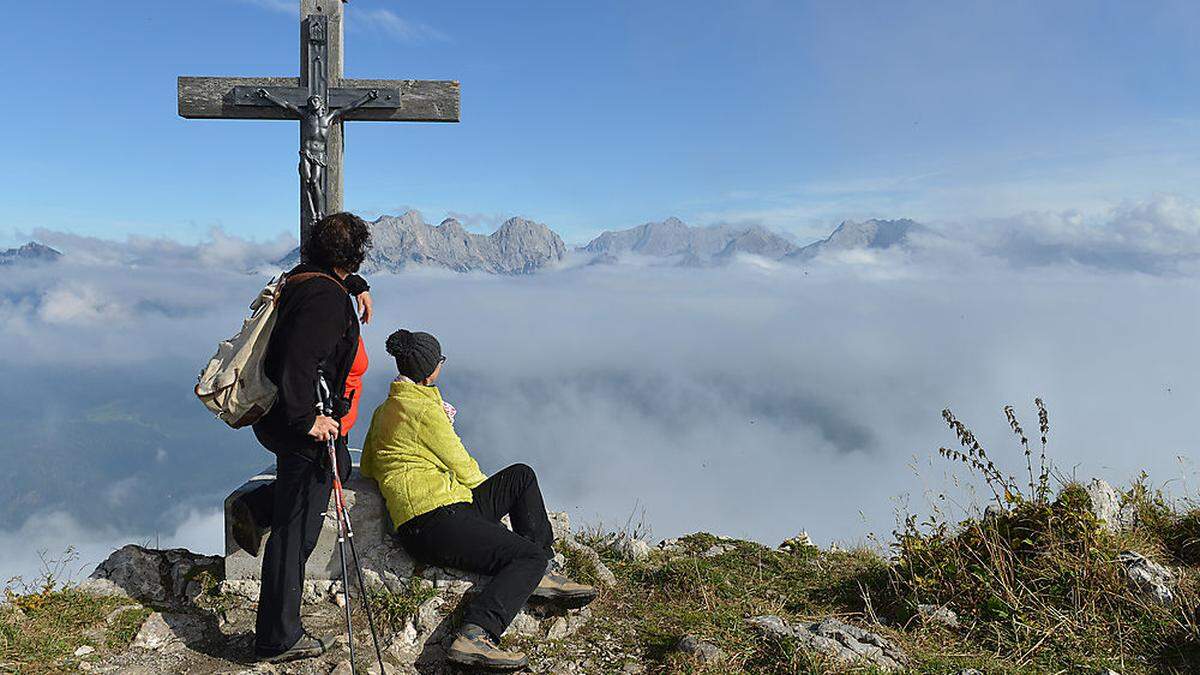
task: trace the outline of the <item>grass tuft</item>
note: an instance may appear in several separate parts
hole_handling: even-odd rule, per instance
[[[408,580],[407,585],[396,591],[383,587],[369,589],[368,594],[372,610],[380,620],[382,629],[392,633],[398,633],[403,631],[407,622],[415,617],[420,606],[437,594],[436,588],[416,576]]]

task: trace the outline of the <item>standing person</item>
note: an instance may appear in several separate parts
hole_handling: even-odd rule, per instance
[[[239,545],[256,555],[263,525],[271,527],[262,562],[262,583],[256,623],[255,654],[264,660],[281,661],[320,655],[330,644],[305,632],[299,616],[305,563],[315,547],[333,484],[325,443],[333,437],[342,481],[348,477],[351,466],[345,434],[350,425],[339,424],[355,407],[367,356],[361,347],[360,326],[351,295],[357,293],[365,322],[370,319],[371,303],[365,282],[356,274],[370,246],[370,232],[360,217],[340,212],[317,221],[303,247],[305,261],[291,270],[287,276],[307,275],[294,283],[284,282],[265,359],[265,373],[279,388],[277,399],[269,412],[252,427],[260,443],[276,455],[276,481],[233,502],[234,535]],[[317,413],[316,383],[320,372],[333,392],[346,392],[334,401],[334,417]]]
[[[428,333],[399,330],[387,339],[387,352],[395,358],[399,374],[391,385],[388,398],[375,410],[364,445],[361,472],[377,480],[403,547],[419,562],[491,575],[493,580],[468,603],[447,658],[461,666],[516,670],[528,664],[525,654],[499,648],[500,636],[530,597],[564,607],[583,607],[596,597],[596,589],[566,579],[550,567],[554,537],[534,470],[524,464],[512,464],[489,478],[482,473],[453,428],[452,409],[443,400],[436,384],[446,359],[436,338]],[[499,523],[505,514],[511,518],[512,531]]]

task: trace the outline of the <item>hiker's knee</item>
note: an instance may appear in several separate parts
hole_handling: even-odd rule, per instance
[[[509,466],[506,470],[513,477],[528,483],[536,482],[537,478],[534,469],[528,465],[523,463],[517,463]]]
[[[518,558],[532,565],[539,567],[543,566],[553,557],[553,553],[531,541],[527,546],[523,546]]]

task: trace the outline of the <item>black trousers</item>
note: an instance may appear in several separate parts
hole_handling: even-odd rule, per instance
[[[534,471],[527,465],[515,464],[493,475],[473,490],[473,502],[447,505],[416,517],[398,527],[398,535],[405,549],[418,561],[492,576],[491,582],[471,600],[465,611],[463,621],[481,626],[496,638],[500,636],[528,599],[540,581],[553,554],[553,534]],[[514,530],[508,530],[499,521],[508,514]]]
[[[312,462],[298,453],[277,453],[276,481],[242,496],[259,525],[269,525],[271,531],[265,545],[261,575],[261,590],[256,621],[255,651],[263,655],[272,655],[285,651],[296,643],[304,633],[300,613],[305,564],[315,547],[322,528],[323,516],[330,504],[332,480],[327,454]],[[343,481],[347,479],[352,468],[345,436],[336,442],[339,472]]]

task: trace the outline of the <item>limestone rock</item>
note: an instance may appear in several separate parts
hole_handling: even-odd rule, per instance
[[[202,641],[205,636],[205,625],[202,619],[194,615],[181,613],[165,613],[154,612],[146,620],[135,637],[131,646],[138,649],[159,650],[180,642],[189,645]]]
[[[411,666],[420,658],[422,650],[425,646],[417,634],[411,621],[406,624],[402,633],[394,638],[392,644],[387,647],[384,653],[385,663],[388,667],[388,672],[417,673]],[[393,664],[398,664],[393,672]]]
[[[505,636],[511,635],[528,636],[532,637],[540,635],[541,629],[539,621],[527,612],[521,611],[512,621],[504,633]]]
[[[362,581],[368,590],[378,590],[386,588],[382,575],[372,569],[362,569]],[[361,591],[356,584],[353,587],[356,593]]]
[[[600,584],[611,587],[616,585],[616,577],[601,560],[595,550],[569,537],[558,541],[559,546],[583,556],[593,568]]]
[[[367,675],[420,675],[419,671],[409,665],[399,666],[389,663],[385,659],[384,666],[385,670],[382,674],[378,663],[373,661],[368,664],[366,670]]]
[[[644,561],[650,557],[652,550],[651,546],[646,542],[639,539],[633,538],[626,534],[622,533],[614,541],[612,547],[613,552],[624,560],[635,562]]]
[[[549,640],[559,640],[567,636],[569,631],[569,624],[565,615],[554,619],[545,637]]]
[[[736,548],[734,545],[726,543],[719,543],[712,546],[701,554],[700,557],[710,558],[726,554],[732,552]]]
[[[340,580],[334,581],[314,580],[310,582],[307,580],[303,585],[302,594],[302,603],[307,604],[317,604],[321,602],[333,602],[341,607],[343,602],[339,600],[342,590]]]
[[[218,591],[223,594],[231,595],[243,601],[250,603],[255,603],[258,601],[261,589],[261,583],[257,580],[230,580],[228,579],[221,582],[218,586]]]
[[[818,548],[807,532],[802,530],[795,536],[781,543],[778,548],[781,550],[794,553],[803,551],[814,550]]]
[[[209,571],[218,578],[223,560],[218,557],[199,555],[183,549],[155,550],[131,544],[118,549],[96,568],[88,580],[107,580],[133,599],[145,604],[168,607],[183,605],[200,593],[200,588],[194,577],[201,571]],[[80,587],[90,591],[108,588],[107,584],[101,583]]]
[[[680,554],[684,552],[684,547],[681,541],[677,538],[669,538],[660,541],[657,547],[660,550],[669,554]]]
[[[116,597],[120,596],[129,597],[128,593],[113,582],[106,578],[89,578],[80,583],[76,587],[77,591],[91,595],[101,597]]]
[[[777,616],[767,615],[748,619],[748,623],[767,634],[778,638],[793,639],[806,649],[825,655],[839,665],[848,667],[859,666],[870,666],[886,672],[901,670],[909,659],[904,652],[881,635],[847,624],[837,619],[829,618],[819,622],[790,625]]]
[[[301,594],[302,604],[312,605],[336,601],[336,595],[340,593],[341,586],[340,580],[306,579],[303,584]],[[229,595],[243,602],[252,603],[258,602],[261,590],[261,581],[254,579],[235,579],[221,581],[217,587],[219,593]],[[353,591],[357,594],[357,587],[355,583]]]
[[[95,648],[89,645],[82,645],[74,651],[74,657],[81,657],[86,656],[95,652]]]
[[[416,615],[415,626],[419,635],[426,636],[426,640],[437,640],[441,638],[448,628],[442,624],[445,614],[442,610],[446,602],[442,595],[434,595],[419,606]]]
[[[568,620],[569,635],[573,635],[586,625],[590,620],[592,615],[592,611],[590,607],[585,607],[578,610],[570,611],[567,616]]]
[[[392,644],[389,648],[393,653],[400,657],[408,654],[421,645],[416,627],[412,619],[409,619],[405,624],[401,631],[394,636]],[[405,659],[401,658],[401,660],[413,660],[411,659]]]
[[[565,512],[549,512],[548,515],[551,525],[553,534],[556,540],[567,538],[571,536],[571,528],[569,514]]]
[[[586,607],[578,611],[573,611],[563,616],[556,617],[552,622],[546,634],[547,640],[560,640],[576,633],[587,623],[591,615],[591,609]]]
[[[1175,598],[1174,589],[1177,583],[1177,578],[1174,572],[1164,566],[1154,562],[1139,553],[1132,551],[1125,551],[1118,556],[1118,561],[1123,565],[1130,582],[1152,600],[1160,604],[1167,605],[1173,603]]]
[[[1133,514],[1131,509],[1122,509],[1120,494],[1107,482],[1101,479],[1093,479],[1084,487],[1090,499],[1092,512],[1100,522],[1103,528],[1111,532],[1118,532],[1128,528],[1133,524]]]
[[[696,658],[703,663],[712,663],[725,659],[725,654],[721,649],[711,642],[705,641],[692,635],[686,635],[678,642],[677,649]]]
[[[949,627],[958,627],[959,623],[957,615],[953,610],[943,606],[928,604],[920,604],[917,608],[919,615],[924,622],[928,624],[937,624]]]

